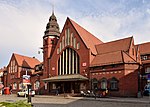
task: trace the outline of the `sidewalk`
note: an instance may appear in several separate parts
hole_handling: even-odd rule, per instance
[[[128,97],[130,98],[115,97],[101,98],[96,98],[96,99],[93,97],[77,97],[65,96],[67,97],[61,96],[56,96],[42,95],[36,95],[37,98],[50,98],[59,99],[57,98],[62,99],[69,99],[78,100],[82,100],[97,101],[110,102],[114,102],[129,103],[139,103],[150,104],[150,97],[146,96],[145,96],[141,98],[132,98]]]

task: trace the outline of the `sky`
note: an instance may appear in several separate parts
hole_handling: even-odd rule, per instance
[[[150,0],[0,0],[0,68],[7,66],[13,53],[17,53],[23,55],[31,57],[35,57],[41,61],[42,61],[42,50],[39,49],[42,47],[42,38],[46,29],[46,25],[52,13],[52,8],[54,4],[54,11],[61,31],[63,27],[67,17],[69,17],[98,38],[104,42],[107,42],[119,39],[133,36],[136,44],[138,44],[146,42],[150,42]],[[40,54],[37,52],[40,51]]]

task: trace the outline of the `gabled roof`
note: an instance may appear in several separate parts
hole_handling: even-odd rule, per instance
[[[136,61],[125,52],[123,51],[117,51],[113,52],[101,54],[96,55],[96,56],[92,62],[90,66],[90,67],[99,66],[110,65],[114,64],[129,63],[136,63]]]
[[[130,47],[131,43],[133,37],[129,37],[127,38],[126,38],[118,40],[105,43],[97,45],[96,46],[96,47],[98,54],[106,53],[111,52],[123,50],[124,51],[128,51],[129,47]]]
[[[131,42],[133,37],[128,37],[130,38],[126,38],[114,41],[101,44],[96,46],[97,51],[98,53],[92,62],[90,66],[92,67],[97,66],[109,65],[113,64],[128,63],[136,63],[136,61],[131,57],[130,56],[128,53],[129,47],[130,49]]]
[[[115,52],[108,53],[102,54],[100,54],[96,55],[96,56],[93,60],[91,64],[91,66],[99,66],[113,64],[119,63],[123,63],[121,52],[122,51],[117,51]]]
[[[103,42],[89,32],[75,22],[69,18],[67,18],[71,23],[77,32],[80,36],[83,41],[87,47],[87,48],[91,49],[91,50],[93,54],[97,54],[97,52],[95,46],[95,45],[100,44],[104,43]]]
[[[35,66],[36,65],[40,63],[40,61],[38,59],[34,58],[21,55],[14,53],[13,52],[14,57],[15,57],[17,62],[19,66],[29,67],[34,68]]]
[[[148,43],[138,44],[140,52],[141,55],[148,54],[150,54],[150,42],[146,42]]]

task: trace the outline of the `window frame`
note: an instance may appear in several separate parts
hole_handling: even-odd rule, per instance
[[[100,84],[101,88],[100,86],[101,90],[106,90],[108,86],[108,83],[106,78],[102,78],[100,81]],[[105,85],[104,86],[104,84],[105,84]]]
[[[119,89],[119,80],[114,77],[112,79],[111,77],[110,84],[110,90],[113,91],[118,91]]]

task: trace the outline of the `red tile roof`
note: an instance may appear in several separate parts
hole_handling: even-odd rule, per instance
[[[36,65],[41,63],[38,59],[34,58],[21,55],[14,53],[13,52],[14,57],[15,57],[17,62],[19,66],[22,66],[34,68],[35,66]]]
[[[146,42],[148,43],[138,44],[140,52],[141,55],[148,54],[150,54],[150,42]]]
[[[98,53],[92,62],[90,66],[92,67],[95,66],[100,66],[113,64],[124,63],[136,63],[136,62],[133,58],[129,56],[128,51],[130,47],[132,39],[132,37],[127,38],[123,39],[122,39],[106,43],[101,44],[96,46],[97,51]]]
[[[105,43],[97,45],[96,46],[96,47],[98,54],[106,53],[111,52],[117,51],[121,50],[128,51],[129,47],[130,47],[131,41],[133,37],[129,37],[127,38],[126,38],[118,40]]]
[[[104,43],[89,32],[82,27],[72,20],[68,18],[78,33],[83,41],[87,47],[87,48],[91,49],[91,50],[93,54],[97,54],[97,52],[95,46],[95,45]]]
[[[123,51],[117,51],[113,52],[101,54],[96,55],[96,56],[92,62],[90,66],[90,67],[99,66],[109,65],[114,64],[129,63],[136,63],[136,61],[125,52]]]
[[[121,56],[121,51],[118,51],[109,53],[101,54],[96,55],[96,56],[93,61],[92,60],[91,66],[99,66],[113,64],[119,63],[123,63],[122,54]]]

